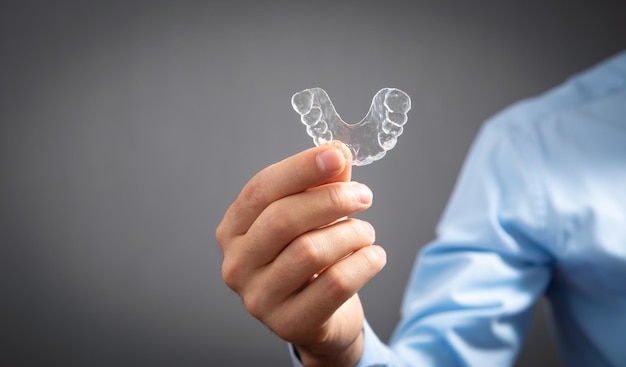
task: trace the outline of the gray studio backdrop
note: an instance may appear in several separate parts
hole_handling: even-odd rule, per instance
[[[286,346],[246,313],[239,298],[223,285],[220,274],[221,254],[213,236],[224,211],[248,179],[265,166],[313,145],[289,102],[293,93],[316,85],[327,90],[343,119],[354,123],[364,116],[375,92],[384,87],[398,87],[411,95],[414,105],[398,145],[381,161],[354,170],[354,179],[368,184],[374,192],[374,207],[360,216],[374,223],[378,241],[389,252],[386,269],[361,291],[369,321],[385,341],[397,322],[402,293],[416,252],[431,239],[469,145],[484,120],[512,102],[536,94],[626,46],[623,3],[615,1],[534,1],[247,1],[118,1],[2,1],[0,14],[0,366],[98,366],[284,366],[289,364]],[[518,366],[553,366],[559,364],[546,322],[547,306],[540,304]]]

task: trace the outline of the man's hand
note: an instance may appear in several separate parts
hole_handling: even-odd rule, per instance
[[[374,244],[374,229],[368,222],[346,217],[369,208],[373,196],[366,186],[350,181],[351,171],[350,152],[341,143],[309,149],[268,167],[257,174],[247,183],[226,213],[215,234],[224,254],[222,273],[225,283],[241,296],[248,311],[280,337],[296,346],[303,364],[307,366],[354,366],[361,356],[363,344],[362,328],[364,316],[362,307],[356,292],[383,268],[386,260],[384,250]]]

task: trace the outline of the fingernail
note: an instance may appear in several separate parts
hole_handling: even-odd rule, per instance
[[[326,172],[335,172],[341,169],[344,161],[345,160],[343,155],[338,149],[332,148],[334,149],[327,149],[320,153],[316,158],[316,163],[320,169]]]
[[[356,194],[359,201],[364,204],[368,204],[372,201],[373,195],[372,191],[366,186],[362,184],[355,182],[353,184],[353,189]]]

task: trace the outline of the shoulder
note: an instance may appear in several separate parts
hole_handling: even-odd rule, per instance
[[[610,106],[626,108],[626,50],[625,50],[589,68],[570,77],[561,84],[539,95],[518,102],[510,106],[486,121],[481,130],[481,134],[492,135],[531,132],[540,133],[544,125],[554,123],[555,120],[570,120],[569,116],[575,116],[589,110],[600,110],[615,114]]]

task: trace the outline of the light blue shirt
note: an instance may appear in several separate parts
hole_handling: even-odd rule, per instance
[[[402,318],[388,345],[382,343],[366,322],[364,352],[358,366],[509,366],[513,364],[524,338],[536,300],[544,294],[549,301],[554,329],[563,362],[568,366],[626,366],[626,52],[623,52],[538,97],[515,104],[485,123],[471,149],[445,212],[438,226],[436,239],[420,252],[407,287],[402,307]]]

